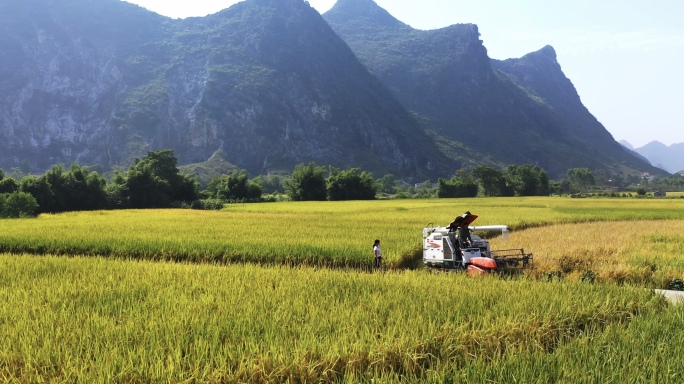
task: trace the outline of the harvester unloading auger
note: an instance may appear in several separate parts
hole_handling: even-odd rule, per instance
[[[469,275],[483,275],[493,272],[513,272],[521,270],[532,264],[532,254],[528,254],[522,249],[512,249],[492,251],[488,240],[482,238],[471,232],[492,231],[501,231],[504,240],[508,240],[509,228],[504,225],[480,226],[472,227],[468,226],[479,216],[467,212],[457,217],[448,227],[432,227],[430,223],[423,231],[423,261],[427,267],[448,270],[466,270]]]

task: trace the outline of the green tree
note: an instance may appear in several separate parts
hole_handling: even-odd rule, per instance
[[[17,183],[17,181],[12,178],[5,178],[1,180],[0,181],[0,193],[3,193],[8,194],[13,193],[19,190],[19,183]]]
[[[68,201],[70,198],[70,189],[68,185],[68,178],[63,164],[52,166],[42,177],[45,178],[51,189],[54,197],[52,203],[52,205],[44,207],[47,212],[62,212],[67,210]]]
[[[126,177],[124,193],[126,197],[126,206],[133,208],[162,208],[171,207],[173,200],[173,192],[170,184],[167,180],[155,175],[151,169],[147,168],[134,166],[126,172]]]
[[[587,168],[575,168],[567,170],[567,178],[571,184],[574,189],[581,191],[586,191],[591,187],[595,185],[595,180],[594,176],[591,171]]]
[[[327,192],[329,200],[333,201],[354,200],[374,200],[377,192],[375,183],[372,174],[367,172],[363,172],[358,168],[353,168],[345,171],[336,171],[330,174],[327,181]]]
[[[388,194],[392,194],[396,193],[397,189],[396,184],[396,178],[391,174],[385,174],[382,178],[378,179],[377,184],[377,188],[380,192]]]
[[[208,185],[208,190],[210,197],[223,200],[255,200],[260,198],[262,194],[262,187],[257,183],[248,179],[248,175],[246,170],[235,170],[229,175],[216,176]]]
[[[559,195],[564,194],[570,193],[572,189],[569,180],[565,179],[564,179],[560,181],[552,181],[549,183],[550,193]]]
[[[31,217],[35,216],[38,209],[38,204],[35,198],[29,194],[24,192],[17,192],[19,191],[9,194],[4,194],[2,198],[0,216],[8,218],[14,218]]]
[[[327,197],[326,181],[324,175],[325,171],[325,167],[319,166],[312,162],[308,164],[300,164],[295,167],[291,179],[286,180],[285,185],[287,194],[292,201],[324,201]]]
[[[83,167],[74,162],[66,174],[66,187],[68,191],[68,197],[65,203],[67,211],[95,210],[107,208],[106,181],[96,172],[89,172],[88,167]]]
[[[484,195],[489,197],[494,196],[502,196],[506,195],[506,180],[503,172],[494,168],[486,166],[478,166],[473,171],[473,176],[478,179]]]
[[[469,177],[461,177],[455,176],[450,181],[442,178],[438,179],[437,194],[438,198],[457,198],[476,197],[478,194],[478,184]]]
[[[31,194],[36,200],[39,206],[38,213],[50,212],[49,208],[54,206],[54,194],[49,183],[48,182],[46,177],[42,177],[38,178],[34,176],[27,176],[22,179],[20,185],[20,191]]]
[[[547,173],[539,167],[527,164],[522,166],[511,165],[508,167],[505,175],[507,187],[511,189],[516,196],[549,196],[549,179]]]
[[[678,173],[676,173],[670,177],[665,177],[657,178],[653,183],[653,187],[671,191],[680,190],[684,188],[684,177]]]
[[[437,189],[435,188],[430,180],[427,180],[423,182],[413,187],[413,188],[409,187],[407,191],[414,198],[432,198],[436,197],[437,193]]]
[[[104,209],[109,207],[106,185],[107,185],[106,180],[96,172],[89,172],[85,179],[85,185],[88,192],[88,196],[82,203],[82,209],[87,210],[97,210]]]
[[[277,193],[281,194],[285,193],[284,178],[279,175],[272,175],[271,174],[264,176],[259,176],[253,179],[254,182],[260,185],[262,189],[262,193],[269,194]]]
[[[37,180],[30,175],[22,179],[22,190],[33,195],[39,203],[41,212],[55,212],[93,210],[107,208],[106,181],[97,172],[89,172],[88,168],[74,162],[67,171],[63,165],[53,166],[48,172]],[[45,190],[45,185],[49,186],[51,194]]]
[[[162,208],[171,207],[175,203],[185,202],[190,203],[199,197],[197,181],[190,176],[180,174],[177,165],[177,159],[174,155],[172,150],[151,151],[141,159],[136,159],[133,165],[128,170],[123,178],[123,188],[113,188],[123,195],[113,199],[120,201],[125,206],[133,208]]]
[[[109,207],[115,209],[120,209],[128,207],[128,204],[125,175],[120,172],[119,170],[115,170],[112,178],[112,182],[106,186],[106,194]]]

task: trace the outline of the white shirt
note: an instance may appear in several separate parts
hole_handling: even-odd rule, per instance
[[[381,251],[379,246],[374,246],[374,251],[375,257],[382,257],[381,255]]]

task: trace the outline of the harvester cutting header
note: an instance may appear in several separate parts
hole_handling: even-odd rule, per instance
[[[506,225],[478,226],[470,227],[470,224],[479,216],[467,212],[457,218],[446,227],[433,227],[430,223],[423,231],[423,260],[427,267],[448,270],[467,270],[469,275],[484,275],[491,272],[509,272],[523,269],[529,266],[532,260],[532,254],[526,254],[523,249],[512,249],[491,251],[489,241],[471,232],[480,232],[501,231],[504,240],[508,240],[509,229]]]

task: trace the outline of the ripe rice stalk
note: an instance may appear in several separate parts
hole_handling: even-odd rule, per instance
[[[190,265],[96,258],[2,255],[0,259],[0,348],[0,376],[11,382],[63,381],[68,382],[139,381],[146,382],[204,382],[337,381],[412,378],[417,381],[454,369],[462,370],[484,362],[495,365],[514,356],[552,356],[578,339],[596,337],[609,329],[621,329],[638,320],[640,316],[655,316],[668,311],[665,300],[641,288],[595,285],[569,281],[549,283],[529,280],[474,279],[455,274],[432,275],[421,271],[370,274],[323,269],[275,267]]]

